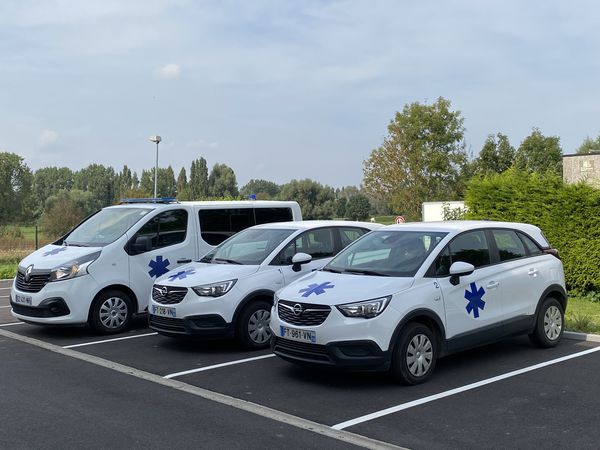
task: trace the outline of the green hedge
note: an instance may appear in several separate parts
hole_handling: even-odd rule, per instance
[[[565,185],[560,177],[552,174],[532,174],[512,169],[506,172],[481,179],[472,179],[466,189],[465,202],[469,209],[465,218],[523,222],[534,224],[540,227],[552,246],[559,250],[564,267],[566,280],[568,288],[580,292],[600,290],[600,190],[584,184]]]

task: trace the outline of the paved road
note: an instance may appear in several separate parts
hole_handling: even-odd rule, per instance
[[[88,328],[48,328],[15,323],[7,308],[0,308],[0,359],[8,363],[0,365],[2,402],[12,406],[1,417],[5,426],[0,438],[1,448],[73,448],[77,447],[146,448],[259,448],[348,448],[354,445],[377,448],[380,443],[417,449],[454,448],[526,448],[551,446],[561,448],[597,448],[600,435],[593,412],[600,410],[600,386],[595,382],[600,366],[600,347],[595,343],[565,339],[557,348],[545,350],[534,348],[526,338],[516,338],[439,360],[433,379],[424,385],[404,387],[391,383],[384,373],[353,373],[308,369],[291,365],[266,352],[244,352],[233,342],[181,341],[153,334],[140,319],[133,330],[117,336],[97,337]],[[8,291],[0,290],[0,306],[8,304]]]

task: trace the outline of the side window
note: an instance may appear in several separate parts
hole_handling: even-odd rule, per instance
[[[339,232],[342,248],[344,248],[357,239],[368,232],[369,230],[364,229],[360,228],[339,228]]]
[[[432,275],[439,277],[443,277],[449,275],[449,270],[451,263],[450,251],[448,245],[439,255],[434,263],[434,274]]]
[[[239,231],[254,225],[254,212],[253,208],[238,208],[234,209],[201,209],[198,213],[202,239],[210,245],[217,245]]]
[[[145,251],[154,250],[183,242],[186,238],[187,233],[188,213],[184,210],[172,210],[161,213],[150,220],[144,225],[140,229],[133,238],[131,242],[135,242],[138,237],[143,236],[147,237],[151,239],[151,248]]]
[[[543,252],[535,242],[529,237],[521,233],[518,233],[518,234],[522,241],[525,246],[528,255],[533,256],[537,256],[543,254]]]
[[[453,240],[449,245],[451,261],[452,263],[459,261],[470,263],[477,268],[483,266],[490,264],[490,253],[489,248],[484,231],[471,231],[460,235]]]
[[[255,208],[256,224],[291,221],[293,220],[293,216],[291,208]]]
[[[334,249],[333,230],[330,228],[323,228],[321,229],[311,230],[304,233],[299,236],[285,248],[275,260],[274,262],[283,265],[288,265],[292,264],[292,259],[295,254],[300,252],[310,254],[313,259],[317,259],[334,256]]]
[[[511,230],[491,230],[499,253],[500,261],[506,261],[521,258],[526,256],[526,252],[523,243],[517,235],[517,233]]]

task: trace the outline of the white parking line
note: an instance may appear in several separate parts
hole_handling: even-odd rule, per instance
[[[4,327],[16,325],[22,325],[25,323],[23,322],[11,322],[13,323],[0,324],[0,327]]]
[[[223,367],[254,361],[272,357],[275,357],[275,353],[266,355],[255,357],[238,360],[228,362],[189,370],[166,375],[162,378],[171,379],[176,377],[199,372],[206,371]]]
[[[7,306],[0,306],[0,308],[11,308],[11,306],[9,305],[5,305]]]
[[[600,351],[600,346],[594,348],[544,362],[500,375],[436,394],[392,407],[340,423],[332,426],[333,429],[340,430],[359,424],[414,407],[474,389],[525,373],[539,369],[575,358],[583,356]]]
[[[116,338],[89,342],[71,345],[61,347],[67,349],[85,346],[100,344],[124,340],[137,338],[156,335],[159,333],[154,332],[145,334]]]
[[[7,290],[11,290],[11,287],[0,287],[0,291]]]

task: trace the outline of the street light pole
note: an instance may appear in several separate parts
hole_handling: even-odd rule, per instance
[[[154,177],[154,198],[157,198],[157,184],[158,162],[158,146],[161,141],[161,136],[155,135],[156,136],[151,136],[150,135],[149,140],[156,143],[156,161]]]

